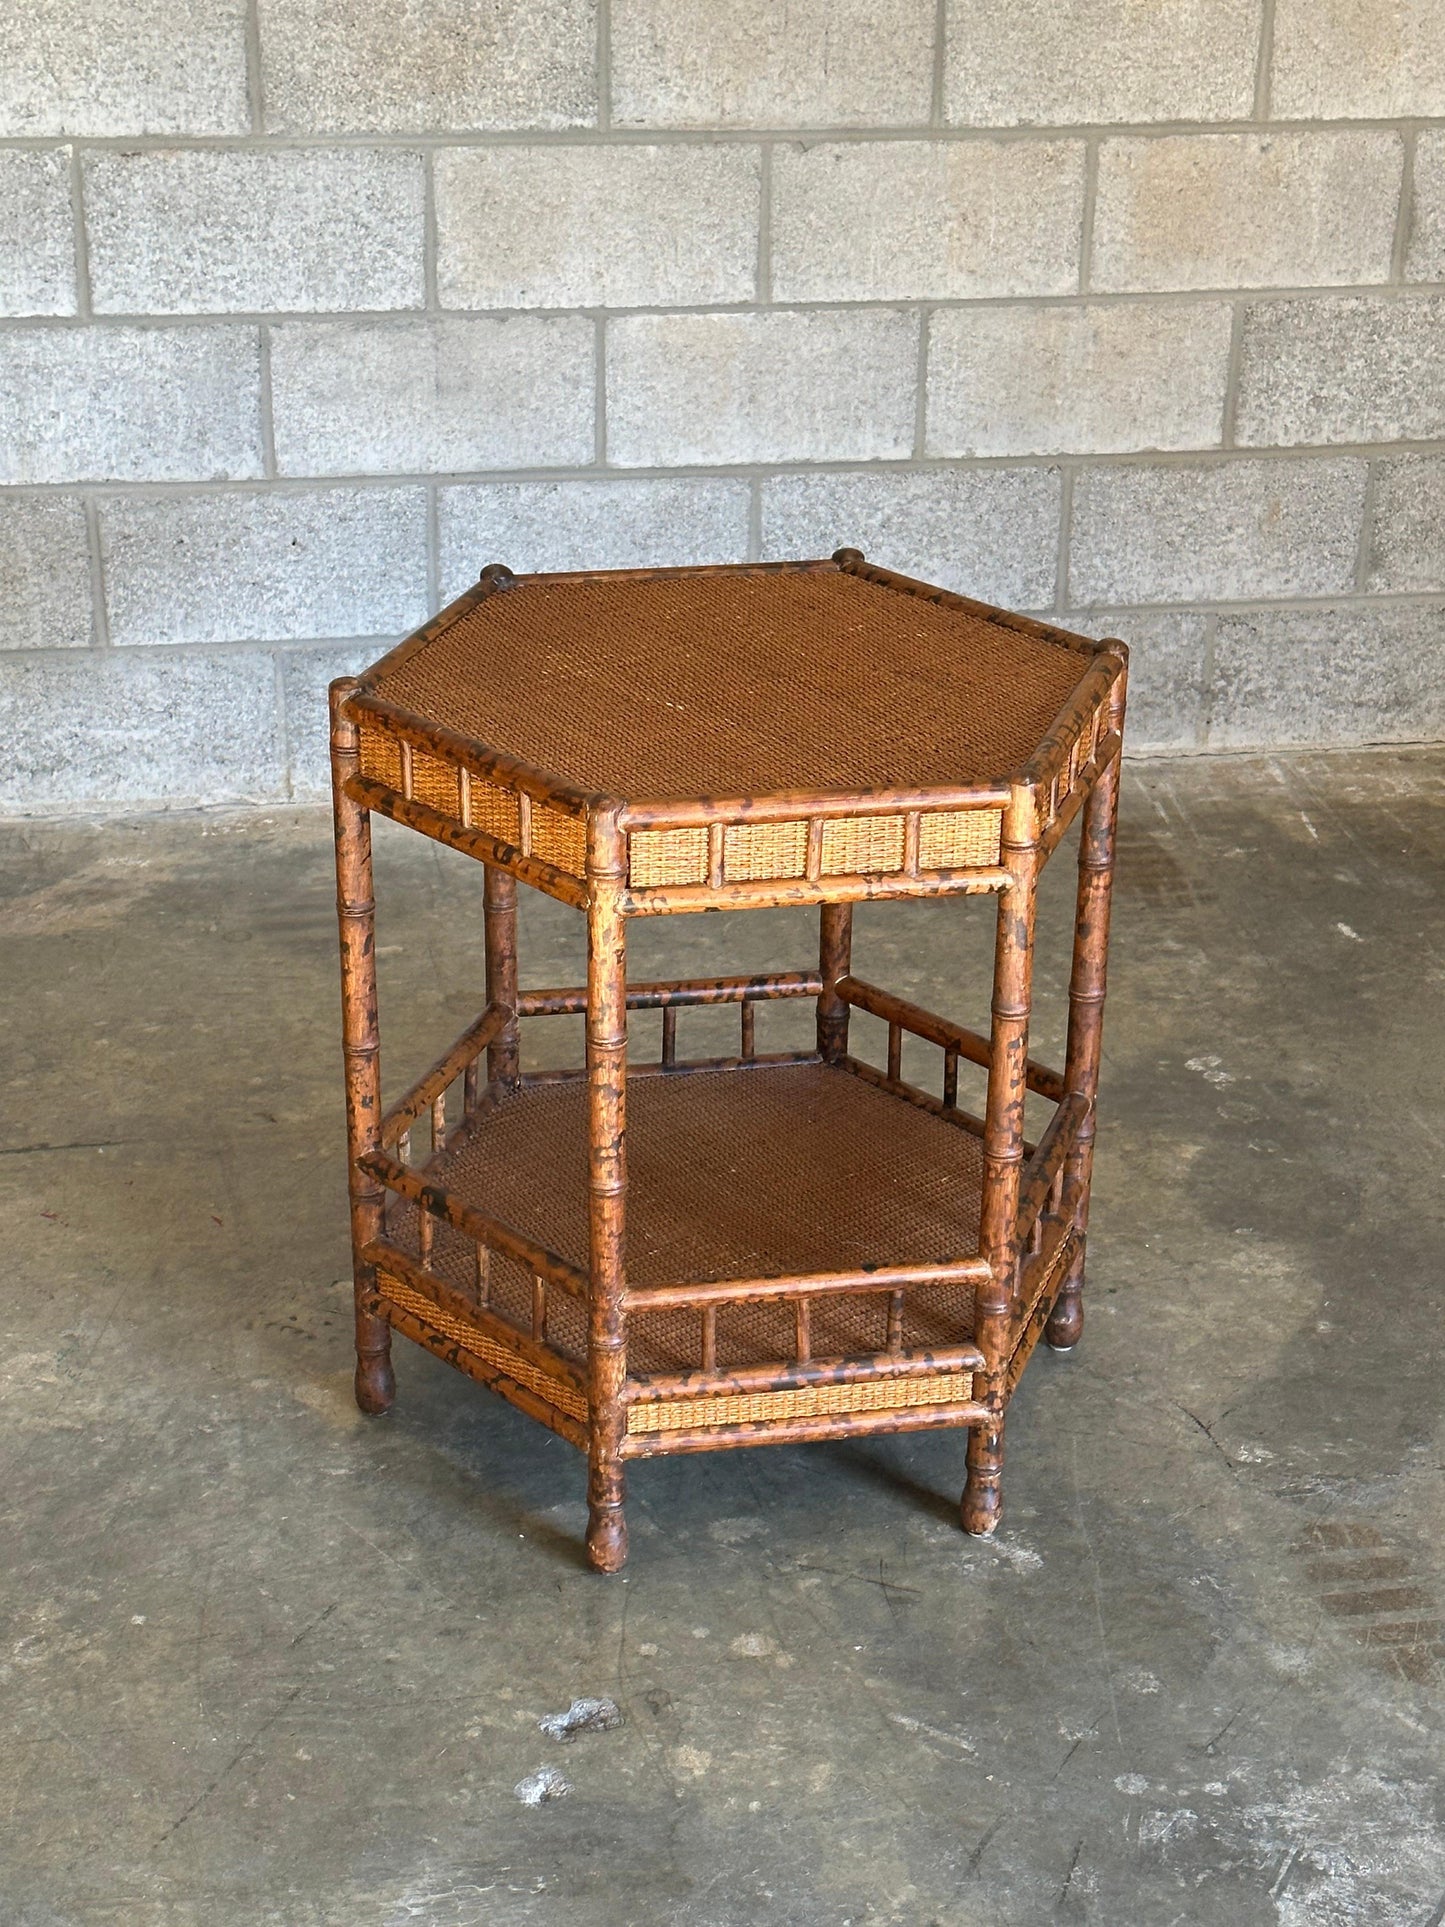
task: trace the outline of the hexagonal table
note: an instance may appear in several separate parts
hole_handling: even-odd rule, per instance
[[[1004,1408],[1041,1332],[1059,1350],[1079,1337],[1127,652],[912,581],[841,549],[830,561],[518,577],[500,566],[363,676],[331,688],[359,1404],[378,1413],[392,1404],[391,1332],[402,1331],[588,1453],[589,1561],[611,1571],[624,1562],[623,1473],[631,1457],[947,1426],[969,1427],[963,1526],[987,1534],[999,1521]],[[369,818],[374,810],[483,862],[487,1008],[390,1109],[381,1108]],[[946,895],[994,897],[998,912],[991,1026],[985,1036],[851,974],[854,903]],[[694,981],[630,982],[625,959],[630,918],[779,904],[820,907],[817,968]],[[1076,815],[1083,817],[1065,1065],[1052,1070],[1027,1055],[1037,875]],[[585,987],[521,990],[516,956],[518,880],[586,913],[589,964]],[[565,1072],[522,1069],[522,1020],[569,1014],[585,1018],[585,1063]],[[738,1008],[739,1048],[724,1059],[679,1054],[678,1011],[704,1004]],[[756,1041],[758,1007],[792,998],[816,1003],[816,1047],[765,1053]],[[886,1063],[873,1065],[849,1049],[851,1012],[886,1026]],[[904,1037],[937,1047],[937,1094],[903,1077]],[[629,1012],[660,1012],[657,1058],[628,1063]],[[959,1104],[960,1061],[987,1073],[981,1115]],[[1029,1092],[1054,1106],[1036,1144],[1024,1137]]]

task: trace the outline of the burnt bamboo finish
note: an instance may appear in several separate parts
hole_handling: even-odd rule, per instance
[[[826,562],[521,577],[491,564],[473,589],[331,699],[351,1211],[356,1290],[357,1401],[376,1414],[393,1402],[389,1336],[399,1330],[577,1445],[588,1457],[587,1558],[605,1572],[625,1561],[624,1468],[631,1457],[948,1427],[968,1430],[962,1524],[984,1534],[999,1523],[1006,1405],[1039,1339],[1067,1351],[1080,1336],[1127,653],[902,577],[844,550]],[[381,1106],[369,817],[376,811],[482,862],[486,1002],[479,1016],[388,1111]],[[997,928],[989,1030],[977,1032],[852,974],[854,904],[943,895],[994,897]],[[631,917],[786,904],[819,907],[817,968],[628,984],[626,926]],[[1076,818],[1080,849],[1065,1064],[1053,1069],[1029,1055],[1038,873]],[[517,883],[575,906],[587,916],[588,982],[573,988],[520,988]],[[523,1027],[545,1017],[583,1019],[584,1063],[571,1071],[527,1071]],[[720,1059],[685,1054],[689,1009],[735,1006],[737,1051]],[[816,1049],[767,1049],[768,1005],[813,1000]],[[904,1078],[906,1040],[937,1050],[935,1089]],[[855,1011],[884,1026],[881,1062],[869,1062],[849,1027]],[[960,1062],[987,1073],[981,1113],[959,1104]],[[1036,1144],[1024,1135],[1028,1096],[1055,1107]],[[773,683],[794,675],[801,714],[789,719]]]

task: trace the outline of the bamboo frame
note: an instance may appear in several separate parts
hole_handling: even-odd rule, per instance
[[[587,1561],[612,1572],[626,1559],[625,1462],[668,1453],[961,1426],[968,1431],[961,1523],[976,1534],[999,1524],[1006,1403],[1039,1337],[1066,1351],[1080,1336],[1128,652],[917,583],[841,550],[831,562],[746,566],[762,577],[837,570],[1077,655],[1078,681],[1025,763],[984,783],[684,797],[608,797],[380,697],[374,683],[496,597],[529,583],[499,566],[362,679],[332,685],[332,744],[359,1404],[377,1414],[393,1402],[390,1332],[401,1331],[579,1446],[588,1455]],[[807,1067],[850,1075],[976,1140],[979,1240],[950,1259],[628,1285],[627,1084]],[[369,817],[374,810],[482,862],[487,1002],[480,1015],[388,1112],[381,1111]],[[996,897],[994,980],[987,1037],[851,973],[855,903],[982,893]],[[587,1144],[586,1258],[566,1256],[480,1205],[451,1175],[508,1105],[560,1084],[585,1101]],[[818,907],[817,968],[628,984],[626,926],[630,917],[779,905]],[[1082,820],[1065,1066],[1059,1071],[1028,1057],[1038,874],[1075,819]],[[587,984],[522,991],[517,956],[517,882],[564,900],[587,915]],[[919,858],[930,817],[959,810],[993,813],[998,860],[930,870]],[[719,1319],[754,1305],[786,1312],[792,1355],[719,1365]],[[628,1366],[632,1320],[696,1320],[695,1367],[647,1372]],[[583,1016],[586,1060],[577,1070],[523,1071],[523,1020]],[[634,881],[632,835],[694,831],[700,882]],[[803,997],[816,1003],[816,1051],[758,1052],[756,1005]],[[931,1348],[909,1338],[915,1293],[973,1292],[972,1334]],[[709,1059],[680,1057],[678,1011],[723,1004],[739,1009],[738,1054]],[[875,1305],[882,1350],[816,1356],[833,1313],[857,1300]],[[781,825],[767,850],[786,847],[799,874],[729,872],[732,834]],[[942,1052],[940,1096],[903,1081],[902,1039],[920,1037]],[[849,1046],[854,1009],[888,1026],[886,1070],[860,1059]],[[628,1012],[661,1012],[661,1060],[629,1063]],[[988,1073],[982,1116],[958,1106],[959,1061]],[[929,852],[992,850],[980,837],[946,828],[930,833]],[[1037,1146],[1023,1134],[1029,1092],[1056,1106]],[[585,1314],[585,1343],[572,1309],[568,1356],[548,1334],[549,1319],[569,1303]],[[570,581],[669,580],[697,571],[593,572]],[[651,858],[637,876],[687,876],[689,863]],[[411,1163],[411,1129],[430,1117],[431,1154]],[[825,846],[835,860],[892,862],[894,869],[826,871]],[[367,761],[363,731],[380,731],[397,749]],[[469,1245],[474,1283],[463,1292],[453,1277]],[[461,1080],[460,1121],[448,1131],[448,1092]],[[836,834],[881,818],[900,819],[865,833]],[[521,1268],[497,1286],[493,1259]],[[550,835],[533,848],[543,812],[552,812]]]

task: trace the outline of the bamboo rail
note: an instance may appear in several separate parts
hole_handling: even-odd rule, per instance
[[[513,1013],[498,1004],[490,1004],[401,1100],[386,1113],[382,1121],[379,1144],[388,1150],[453,1082],[457,1075],[469,1068],[502,1030]]]
[[[642,1287],[625,1292],[623,1303],[627,1313],[693,1308],[728,1303],[842,1293],[859,1293],[938,1284],[976,1284],[986,1282],[992,1273],[986,1260],[972,1257],[948,1263],[883,1266],[874,1268],[708,1281]]]
[[[628,1010],[710,1005],[816,996],[823,986],[816,972],[777,972],[715,979],[662,981],[629,985],[625,998]],[[517,998],[517,1012],[522,1017],[584,1014],[588,995],[585,987],[521,991]]]
[[[866,981],[847,975],[837,986],[839,995],[849,1004],[947,1050],[952,1049],[977,1066],[988,1069],[991,1061],[991,1042],[965,1025],[940,1017],[911,1002]],[[1026,1088],[1057,1103],[1063,1097],[1065,1087],[1063,1074],[1031,1058],[1025,1064]]]

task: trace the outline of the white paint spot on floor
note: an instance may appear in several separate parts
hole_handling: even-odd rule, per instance
[[[1190,1809],[1177,1809],[1172,1811],[1158,1810],[1142,1814],[1139,1821],[1138,1838],[1141,1849],[1152,1849],[1164,1853],[1177,1842],[1190,1838],[1199,1831],[1201,1823],[1198,1815]]]
[[[638,1655],[644,1657],[654,1657],[658,1655],[660,1649],[655,1642],[642,1642],[637,1647]]]
[[[1227,1086],[1235,1081],[1233,1075],[1223,1068],[1221,1059],[1215,1054],[1202,1054],[1186,1060],[1185,1068],[1198,1074],[1208,1083],[1217,1087]]]
[[[994,1538],[984,1542],[989,1552],[1001,1562],[1020,1571],[1034,1571],[1043,1568],[1043,1558],[1037,1551],[1013,1539],[1005,1538]]]
[[[695,1779],[703,1778],[710,1768],[712,1756],[709,1751],[689,1745],[681,1745],[670,1751],[669,1758],[674,1772],[677,1776]]]
[[[555,1766],[545,1766],[518,1782],[514,1788],[515,1797],[525,1806],[534,1808],[565,1797],[573,1791],[571,1785]]]
[[[565,1711],[544,1715],[537,1723],[540,1731],[552,1738],[561,1741],[571,1741],[578,1734],[612,1730],[623,1725],[623,1717],[614,1700],[604,1697],[584,1697],[575,1699]]]
[[[1365,938],[1346,922],[1337,922],[1334,926],[1335,930],[1351,941],[1365,943]]]
[[[1237,1462],[1249,1464],[1262,1464],[1271,1462],[1277,1455],[1259,1443],[1246,1443],[1235,1446],[1233,1455]]]
[[[1143,1776],[1133,1773],[1126,1773],[1116,1777],[1114,1784],[1117,1789],[1133,1798],[1141,1796],[1149,1791],[1149,1780]]]
[[[1161,1683],[1155,1675],[1140,1667],[1123,1668],[1116,1675],[1116,1683],[1131,1691],[1143,1695],[1158,1694],[1161,1690]]]
[[[778,1642],[769,1635],[753,1632],[738,1635],[729,1645],[729,1650],[734,1656],[753,1658],[771,1657],[778,1652]]]
[[[893,1712],[890,1717],[893,1722],[906,1730],[948,1745],[970,1755],[976,1756],[977,1750],[973,1743],[963,1736],[937,1727],[917,1718]]]

